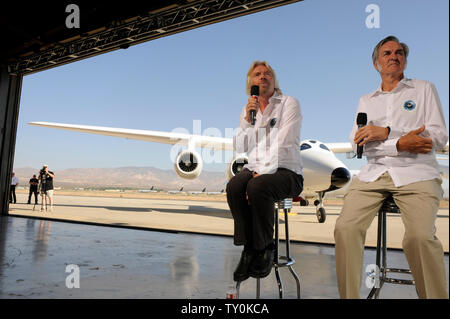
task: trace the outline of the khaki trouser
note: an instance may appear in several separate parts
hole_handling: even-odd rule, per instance
[[[448,298],[446,287],[446,278],[443,249],[439,240],[435,235],[435,222],[440,201],[443,193],[440,180],[436,179],[413,183],[399,187],[395,187],[390,175],[386,172],[375,181],[367,183],[355,178],[350,186],[340,215],[336,222],[334,234],[336,245],[335,250],[337,278],[339,291],[341,298],[359,298],[361,285],[364,248],[366,232],[388,194],[392,193],[395,201],[401,212],[401,217],[405,227],[405,235],[402,243],[404,251],[416,284],[416,289],[420,298]]]

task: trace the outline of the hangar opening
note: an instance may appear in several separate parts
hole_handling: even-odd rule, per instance
[[[0,53],[0,118],[2,125],[0,180],[0,198],[2,215],[7,215],[11,173],[13,168],[18,119],[23,77],[31,74],[116,50],[129,48],[134,45],[222,21],[295,2],[291,0],[251,0],[247,1],[213,0],[183,0],[177,1],[127,2],[127,6],[116,6],[98,2],[80,1],[73,6],[73,2],[65,1],[57,5],[42,3],[31,4],[23,7],[18,4],[11,4],[7,10],[3,10],[0,14],[2,38],[7,45]]]

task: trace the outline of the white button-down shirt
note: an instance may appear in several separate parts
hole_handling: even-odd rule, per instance
[[[14,186],[18,184],[19,184],[19,180],[17,176],[13,176],[15,177],[12,177],[11,181],[11,185],[15,185]]]
[[[256,116],[256,121],[254,126],[245,120],[246,112],[246,107],[243,108],[240,119],[240,125],[233,139],[235,153],[248,153],[248,163],[243,167],[261,174],[270,174],[275,173],[278,168],[285,168],[301,175],[303,166],[300,155],[300,135],[302,116],[299,103],[295,98],[281,94],[275,94],[269,99],[269,103],[263,115],[259,109]]]
[[[388,171],[396,187],[402,186],[415,182],[429,180],[436,178],[440,179],[439,166],[435,157],[434,149],[442,149],[446,145],[448,138],[442,107],[436,90],[433,84],[427,81],[403,78],[398,84],[396,88],[389,92],[382,91],[381,84],[377,90],[361,97],[356,113],[363,112],[367,113],[368,124],[384,127],[390,126],[391,130],[387,140],[370,142],[364,145],[364,154],[367,158],[368,163],[362,168],[358,177],[361,181],[368,182],[375,181],[379,176]],[[398,139],[409,132],[419,128],[425,124],[425,131],[420,136],[432,139],[433,149],[429,154],[418,154],[407,152],[398,152],[396,146]],[[357,129],[356,118],[349,138],[356,153],[356,146],[354,142],[354,137]]]

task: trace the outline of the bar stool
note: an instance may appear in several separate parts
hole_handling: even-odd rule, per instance
[[[288,215],[292,207],[292,198],[287,198],[282,200],[275,202],[274,216],[275,224],[275,253],[273,265],[275,269],[275,273],[278,286],[279,294],[279,298],[282,299],[283,297],[283,285],[279,271],[279,268],[288,267],[290,271],[296,282],[297,290],[297,298],[300,299],[300,281],[298,276],[292,267],[295,263],[295,259],[290,256],[290,243],[288,225]],[[286,256],[279,256],[279,210],[283,209],[284,213],[285,221],[285,230]],[[260,299],[260,278],[257,278],[256,295],[256,299]],[[239,291],[241,282],[237,282],[236,287],[237,294],[239,299]],[[279,260],[283,260],[282,262]]]
[[[387,272],[407,274],[411,275],[411,271],[409,269],[387,268],[387,256],[386,233],[386,213],[388,212],[400,214],[400,211],[393,198],[390,194],[384,201],[378,213],[378,227],[377,236],[376,261],[377,271],[373,275],[380,281],[373,287],[368,296],[367,299],[378,299],[380,291],[384,283],[411,285],[415,284],[414,280],[400,279],[387,277]]]

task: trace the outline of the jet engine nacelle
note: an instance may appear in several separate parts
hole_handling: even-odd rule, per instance
[[[177,156],[174,165],[175,172],[182,178],[187,179],[193,179],[197,178],[200,174],[202,170],[203,166],[203,162],[201,157],[196,151],[190,150],[182,150]]]
[[[242,156],[238,156],[231,161],[227,166],[226,171],[226,177],[228,181],[242,170],[244,165],[248,163],[248,157],[244,155],[240,155]]]

